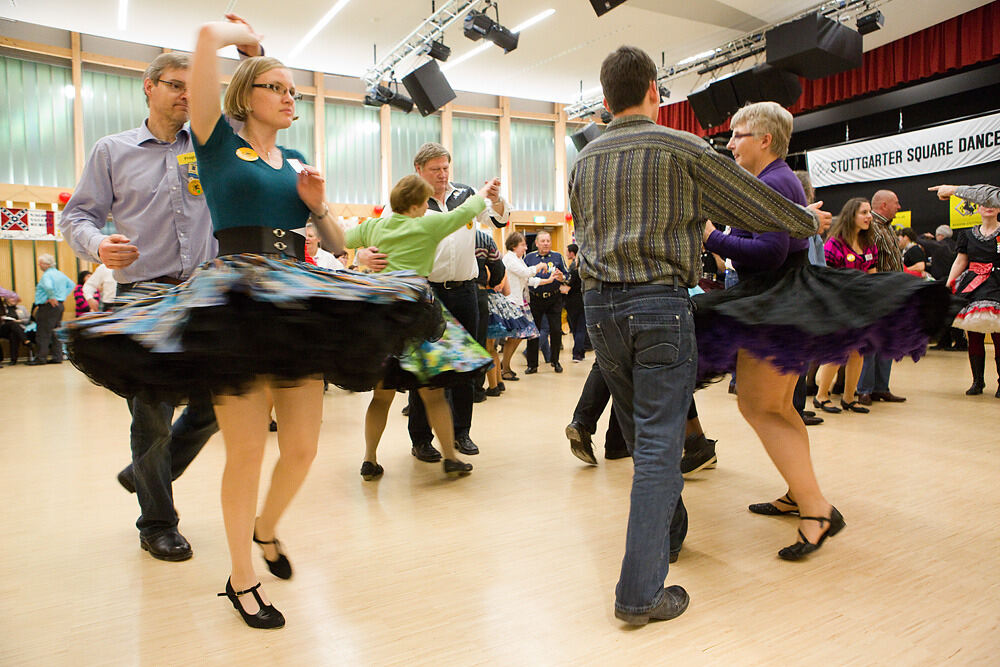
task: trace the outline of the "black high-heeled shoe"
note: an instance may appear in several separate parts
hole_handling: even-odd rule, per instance
[[[281,612],[271,605],[266,605],[257,591],[261,586],[260,582],[248,589],[238,592],[232,587],[231,580],[227,580],[225,592],[216,594],[228,598],[248,626],[259,629],[276,629],[284,626],[285,620]],[[259,607],[258,611],[254,614],[248,613],[239,601],[239,597],[248,593],[252,593]]]
[[[799,514],[797,503],[791,499],[789,494],[787,493],[777,500],[782,504],[788,506],[794,509],[784,510],[779,509],[773,502],[757,503],[748,506],[749,511],[756,514],[772,516],[797,515]]]
[[[799,528],[798,532],[801,541],[780,550],[778,554],[782,559],[793,561],[800,560],[820,548],[826,539],[835,535],[843,529],[846,524],[843,517],[836,508],[832,507],[830,517],[800,517],[800,520],[809,520],[816,521],[822,524],[828,524],[827,530],[822,534],[816,543],[810,543]]]
[[[278,558],[273,561],[267,559],[265,554],[264,559],[270,572],[276,577],[287,580],[291,578],[292,574],[292,569],[289,560],[281,550],[281,545],[279,541],[276,537],[270,541],[263,541],[258,539],[254,530],[253,538],[253,542],[259,545],[274,545],[278,553]]]

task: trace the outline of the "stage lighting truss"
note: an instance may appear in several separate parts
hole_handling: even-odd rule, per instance
[[[766,48],[764,35],[769,30],[779,25],[817,13],[842,23],[853,18],[855,23],[864,18],[863,24],[876,21],[868,16],[882,15],[876,10],[892,0],[828,0],[809,9],[754,31],[715,48],[682,60],[670,66],[661,66],[657,72],[657,82],[661,87],[669,81],[695,73],[701,76],[731,66],[738,67],[740,63],[763,52]],[[581,118],[599,113],[603,103],[603,96],[596,96],[581,100],[565,108],[568,119]],[[877,29],[868,25],[868,32]],[[661,105],[664,97],[661,90]]]
[[[492,4],[491,0],[448,0],[436,8],[432,8],[432,14],[400,42],[384,57],[362,75],[362,79],[369,90],[373,87],[392,77],[397,70],[405,72],[415,68],[402,66],[405,60],[413,61],[424,56],[445,60],[450,53],[450,49],[443,44],[444,33],[452,25],[473,11],[484,12]],[[446,51],[444,57],[438,57]]]

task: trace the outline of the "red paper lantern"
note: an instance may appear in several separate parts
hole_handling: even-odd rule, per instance
[[[63,191],[59,193],[58,198],[60,204],[66,204],[71,198],[71,193]]]
[[[567,222],[571,222],[573,221],[573,217],[572,213],[566,213],[565,216],[565,221]]]

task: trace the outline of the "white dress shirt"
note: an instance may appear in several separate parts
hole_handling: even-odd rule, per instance
[[[113,275],[113,271],[103,264],[100,264],[92,273],[90,277],[84,283],[82,290],[84,296],[88,301],[94,298],[96,293],[100,293],[102,304],[106,304],[114,301],[116,297],[116,292],[118,284]]]
[[[506,268],[506,275],[510,289],[507,298],[519,307],[528,303],[528,288],[538,286],[542,280],[534,275],[542,265],[537,265],[533,267],[528,267],[523,260],[512,251],[508,251],[503,258],[503,262]]]
[[[320,248],[317,248],[317,253],[312,257],[318,267],[333,270],[341,270],[345,268],[343,264],[331,253]]]

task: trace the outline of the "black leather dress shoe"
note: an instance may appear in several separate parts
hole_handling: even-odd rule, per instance
[[[591,435],[579,422],[573,421],[565,428],[565,433],[570,442],[572,454],[582,461],[591,465],[597,465],[597,461],[593,451]]]
[[[39,359],[32,359],[28,361],[27,360],[26,365],[30,366],[34,366],[45,365],[46,361]]]
[[[134,479],[131,468],[127,467],[118,473],[117,480],[124,489],[130,493],[135,493],[135,488]]]
[[[558,373],[562,373],[563,372],[563,368],[560,363],[557,361],[552,364],[554,365],[553,366],[554,372]]]
[[[479,454],[479,449],[467,434],[461,436],[457,436],[455,442],[455,449],[460,452],[467,455],[475,455]]]
[[[524,373],[526,375],[534,374],[538,372],[538,368],[536,367],[531,366],[527,367]]]
[[[872,392],[871,396],[872,400],[896,403],[901,402],[905,402],[906,398],[892,394],[890,390],[886,392]]]
[[[173,562],[182,561],[192,558],[193,553],[192,548],[186,539],[174,528],[152,537],[147,537],[140,535],[140,545],[143,550],[147,551],[156,559]]]
[[[425,462],[431,463],[440,461],[442,457],[439,451],[432,446],[430,442],[414,444],[411,449],[411,454],[419,460]]]
[[[646,625],[649,621],[662,620],[670,620],[682,614],[687,608],[689,604],[689,597],[684,588],[680,586],[671,586],[666,588],[664,598],[658,606],[644,613],[634,614],[615,609],[615,617],[632,625]]]

